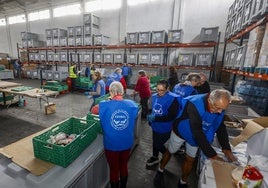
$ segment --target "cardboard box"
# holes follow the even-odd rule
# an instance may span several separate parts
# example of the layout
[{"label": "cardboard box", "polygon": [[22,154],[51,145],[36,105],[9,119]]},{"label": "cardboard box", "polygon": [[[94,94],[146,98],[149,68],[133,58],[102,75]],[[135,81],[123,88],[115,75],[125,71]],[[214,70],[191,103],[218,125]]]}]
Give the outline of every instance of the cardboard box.
[{"label": "cardboard box", "polygon": [[48,115],[56,112],[56,104],[52,103],[48,103],[46,104],[45,105],[45,114]]},{"label": "cardboard box", "polygon": [[264,117],[260,117],[250,120],[248,120],[246,126],[243,130],[240,135],[230,140],[231,143],[234,147],[243,141],[248,140],[247,145],[247,154],[252,155],[262,155],[266,157],[268,157],[268,149],[267,151],[268,143],[268,116],[262,116]]}]

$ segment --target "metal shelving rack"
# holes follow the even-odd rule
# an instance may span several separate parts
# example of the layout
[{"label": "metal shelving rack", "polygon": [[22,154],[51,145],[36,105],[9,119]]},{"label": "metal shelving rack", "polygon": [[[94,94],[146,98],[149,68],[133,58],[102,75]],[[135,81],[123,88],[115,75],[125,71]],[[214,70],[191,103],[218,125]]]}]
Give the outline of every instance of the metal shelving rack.
[{"label": "metal shelving rack", "polygon": [[[229,38],[226,39],[224,45],[222,61],[222,72],[220,73],[224,72],[231,73],[233,76],[231,83],[231,92],[233,93],[235,89],[235,86],[237,75],[243,76],[243,80],[245,80],[245,78],[249,78],[255,80],[259,80],[262,85],[264,85],[267,83],[268,79],[268,74],[266,73],[262,74],[258,72],[254,71],[254,72],[238,70],[239,69],[230,69],[224,68],[225,53],[227,46],[229,43],[233,43],[239,46],[242,46],[244,38],[247,34],[255,28],[261,25],[263,25],[267,23],[268,21],[268,15],[265,15],[260,18],[260,19],[253,23],[247,26],[246,28],[242,29],[237,33]],[[268,111],[268,104],[262,104],[266,106],[263,112],[263,115],[267,115]],[[235,42],[235,40],[239,40],[239,44]],[[220,82],[221,80],[221,74],[220,76]],[[255,98],[257,97],[256,95]]]},{"label": "metal shelving rack", "polygon": [[[89,50],[98,51],[106,50],[125,49],[125,54],[127,49],[130,51],[133,49],[146,49],[161,48],[165,49],[164,60],[164,62],[166,62],[169,55],[169,49],[176,48],[213,48],[213,53],[212,62],[210,67],[198,66],[175,66],[175,68],[179,69],[202,70],[206,70],[210,71],[210,80],[212,81],[214,78],[215,65],[217,57],[218,46],[218,42],[202,42],[198,43],[172,43],[150,44],[131,44],[117,45],[95,46],[75,46],[53,47],[41,47],[23,48],[19,48],[18,46],[18,52],[22,50],[28,52],[26,53],[32,52],[45,51],[47,55],[48,51],[50,51],[54,52],[62,50],[66,50],[68,54],[68,59],[70,51],[74,51],[75,54],[78,50]],[[49,62],[46,55],[46,61],[42,62],[43,61],[30,61],[29,59],[29,55],[28,56],[28,62],[23,62],[26,63],[32,63],[41,64],[45,62],[47,64],[55,64],[57,67],[57,64],[65,64],[67,63],[69,66],[70,59],[67,60],[67,62],[57,62]],[[131,65],[134,66],[138,66],[152,68],[156,68],[160,66],[160,65]],[[111,66],[111,65],[98,63],[93,63],[98,66],[99,65],[103,67],[107,66]],[[161,65],[162,66],[168,67],[169,66],[165,63],[164,65]],[[112,66],[117,66],[117,64],[113,65]]]}]

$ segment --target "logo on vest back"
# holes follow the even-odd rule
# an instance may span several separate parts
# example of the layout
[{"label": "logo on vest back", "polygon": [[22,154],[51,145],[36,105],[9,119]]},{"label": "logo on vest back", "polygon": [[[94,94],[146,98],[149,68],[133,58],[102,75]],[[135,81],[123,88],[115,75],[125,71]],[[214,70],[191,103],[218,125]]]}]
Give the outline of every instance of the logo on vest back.
[{"label": "logo on vest back", "polygon": [[114,129],[118,130],[122,130],[126,128],[128,124],[129,116],[129,115],[126,111],[120,110],[116,110],[112,115],[111,120],[111,124]]}]

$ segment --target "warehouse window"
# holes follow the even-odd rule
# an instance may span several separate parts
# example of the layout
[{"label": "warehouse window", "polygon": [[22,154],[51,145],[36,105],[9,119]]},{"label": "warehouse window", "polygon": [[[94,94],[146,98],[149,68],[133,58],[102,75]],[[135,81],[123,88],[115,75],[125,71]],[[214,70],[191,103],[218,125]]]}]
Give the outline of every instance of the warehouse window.
[{"label": "warehouse window", "polygon": [[108,10],[117,9],[121,8],[121,0],[93,0],[95,1],[90,1],[85,3],[85,12],[91,12],[99,10]]},{"label": "warehouse window", "polygon": [[60,17],[70,15],[77,15],[81,14],[81,5],[79,4],[72,4],[74,5],[70,5],[54,8],[53,11],[53,16],[56,17]]},{"label": "warehouse window", "polygon": [[26,22],[26,19],[24,13],[23,15],[19,15],[10,17],[8,19],[8,23],[10,24],[21,23]]},{"label": "warehouse window", "polygon": [[48,9],[47,10],[32,12],[28,14],[28,17],[29,21],[32,21],[44,19],[49,19],[50,17],[50,13]]},{"label": "warehouse window", "polygon": [[5,26],[6,25],[6,21],[5,18],[1,18],[3,19],[0,19],[0,26]]},{"label": "warehouse window", "polygon": [[156,1],[158,0],[128,0],[128,4],[129,6],[133,6],[137,5],[151,2]]}]

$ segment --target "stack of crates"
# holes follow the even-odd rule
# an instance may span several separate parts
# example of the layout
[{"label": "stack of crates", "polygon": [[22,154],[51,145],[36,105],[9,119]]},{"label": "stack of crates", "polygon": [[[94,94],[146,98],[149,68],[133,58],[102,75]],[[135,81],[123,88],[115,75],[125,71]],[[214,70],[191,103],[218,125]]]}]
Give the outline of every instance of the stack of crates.
[{"label": "stack of crates", "polygon": [[67,34],[68,46],[75,46],[76,43],[75,38],[75,27],[67,27]]},{"label": "stack of crates", "polygon": [[93,87],[93,82],[89,79],[91,78],[81,76],[76,78],[76,83],[75,81],[76,86],[74,86],[78,89],[87,90],[87,91],[92,89]]},{"label": "stack of crates", "polygon": [[67,46],[67,31],[63,29],[59,28],[55,28],[51,29],[46,29],[46,37],[47,45],[48,47],[55,46]]},{"label": "stack of crates", "polygon": [[56,81],[48,81],[47,80],[46,85],[41,86],[44,88],[42,89],[46,89],[54,91],[63,92],[61,91],[66,91],[68,90],[68,86],[64,83],[63,83]]},{"label": "stack of crates", "polygon": [[38,34],[29,32],[21,32],[22,43],[22,47],[26,48],[31,47],[40,47],[44,46],[44,45],[43,41],[40,41],[39,38]]},{"label": "stack of crates", "polygon": [[84,21],[84,45],[88,46],[93,45],[93,36],[95,35],[99,35],[100,33],[100,18],[97,16],[91,13],[87,14],[84,14],[83,19],[84,17],[83,23]]},{"label": "stack of crates", "polygon": [[75,30],[75,37],[74,35],[75,39],[75,46],[83,46],[84,44],[84,26],[75,26],[74,29],[75,27],[74,32]]}]

